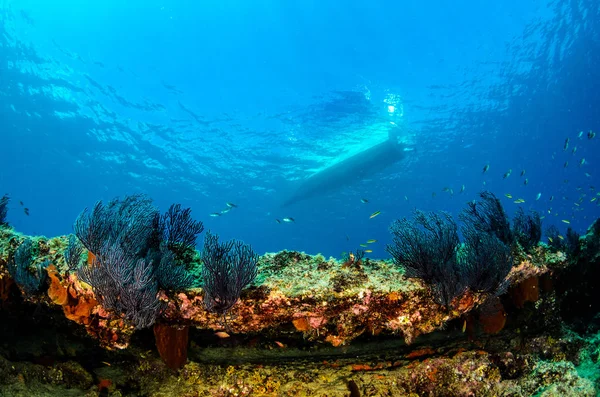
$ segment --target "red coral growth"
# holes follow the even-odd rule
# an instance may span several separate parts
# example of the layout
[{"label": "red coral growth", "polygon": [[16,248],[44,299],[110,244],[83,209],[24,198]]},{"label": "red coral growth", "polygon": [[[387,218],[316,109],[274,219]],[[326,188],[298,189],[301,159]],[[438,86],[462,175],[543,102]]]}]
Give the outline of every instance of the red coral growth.
[{"label": "red coral growth", "polygon": [[434,350],[428,347],[423,348],[412,351],[405,356],[408,359],[413,359],[425,356],[429,356],[435,354]]},{"label": "red coral growth", "polygon": [[68,295],[67,288],[62,285],[58,275],[57,268],[53,265],[47,266],[48,275],[50,279],[50,285],[48,290],[48,294],[53,303],[62,306],[68,303]]},{"label": "red coral growth", "polygon": [[537,276],[533,276],[528,278],[516,285],[511,288],[509,292],[512,301],[517,308],[523,308],[526,302],[536,302],[539,298],[539,281]]},{"label": "red coral growth", "polygon": [[553,282],[551,273],[545,273],[540,276],[539,281],[540,287],[542,291],[547,292],[551,292],[553,289]]},{"label": "red coral growth", "polygon": [[102,393],[105,390],[110,393],[112,391],[114,391],[114,387],[113,383],[110,379],[100,378],[97,386],[98,390],[98,393]]},{"label": "red coral growth", "polygon": [[11,286],[15,283],[14,282],[11,277],[5,276],[1,278],[0,279],[0,301],[4,301],[3,302],[7,300],[9,296]]},{"label": "red coral growth", "polygon": [[50,285],[48,291],[48,295],[52,302],[58,305],[62,306],[65,316],[69,319],[86,327],[86,331],[92,336],[98,338],[103,346],[109,348],[125,348],[128,344],[128,339],[132,331],[130,326],[124,322],[122,318],[116,318],[101,307],[95,298],[92,291],[88,288],[84,288],[78,280],[73,276],[62,279],[54,265],[50,265],[47,270],[50,281]]},{"label": "red coral growth", "polygon": [[493,334],[497,333],[503,329],[505,325],[507,315],[502,304],[499,299],[496,298],[495,301],[487,305],[484,310],[480,313],[479,318],[479,322],[483,327],[483,331],[488,334]]},{"label": "red coral growth", "polygon": [[161,323],[156,323],[154,326],[154,332],[157,349],[164,363],[171,369],[178,369],[184,366],[187,361],[187,357],[189,334],[189,326],[174,327]]},{"label": "red coral growth", "polygon": [[48,291],[48,295],[53,303],[62,306],[65,316],[69,319],[78,323],[86,325],[90,324],[90,317],[95,307],[98,306],[98,302],[92,297],[78,293],[73,281],[67,279],[63,281],[59,278],[58,271],[54,265],[50,265],[47,269],[48,275],[50,279],[50,285]]}]

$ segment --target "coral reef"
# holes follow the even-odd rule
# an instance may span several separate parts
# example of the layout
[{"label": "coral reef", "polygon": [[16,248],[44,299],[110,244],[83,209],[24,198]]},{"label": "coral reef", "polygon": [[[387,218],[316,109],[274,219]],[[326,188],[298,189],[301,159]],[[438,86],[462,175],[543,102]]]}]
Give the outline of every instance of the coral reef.
[{"label": "coral reef", "polygon": [[[87,252],[74,249],[67,235],[50,239],[41,237],[25,238],[9,227],[0,227],[0,330],[5,337],[0,343],[0,386],[13,395],[29,395],[40,388],[51,387],[76,396],[101,392],[119,396],[134,393],[156,396],[311,395],[321,396],[374,395],[486,396],[501,395],[595,395],[599,379],[593,376],[600,347],[600,324],[595,319],[600,310],[595,282],[600,260],[600,221],[596,221],[568,254],[539,243],[525,252],[519,244],[506,254],[512,259],[504,277],[485,275],[483,288],[464,275],[468,288],[460,291],[446,304],[440,301],[436,289],[423,278],[412,278],[393,262],[364,258],[345,266],[346,261],[286,251],[257,257],[250,251],[239,251],[236,263],[251,263],[245,278],[232,271],[242,281],[227,300],[227,310],[207,310],[205,299],[216,299],[204,289],[157,290],[156,297],[163,309],[152,330],[137,329],[124,310],[108,310],[94,289],[71,270]],[[8,272],[23,241],[31,241],[31,263],[51,263],[43,269],[48,279],[30,294]],[[477,253],[466,235],[466,243],[452,248],[459,266],[467,249]],[[480,238],[488,236],[495,247],[507,247],[498,236],[481,228],[472,232]],[[422,218],[451,232],[457,228],[440,217]],[[56,332],[55,336],[36,336],[26,349],[27,333]],[[13,327],[28,330],[17,339],[7,330]],[[56,346],[47,346],[30,353],[42,341],[55,341]],[[578,331],[585,324],[586,337],[568,330],[567,325]],[[76,357],[95,357],[95,361],[81,364]],[[41,329],[33,325],[34,320],[51,324]],[[39,313],[34,316],[15,315],[29,311]],[[219,244],[208,245],[211,249],[224,248]],[[591,375],[582,376],[582,366]],[[89,353],[70,352],[78,348]]]}]

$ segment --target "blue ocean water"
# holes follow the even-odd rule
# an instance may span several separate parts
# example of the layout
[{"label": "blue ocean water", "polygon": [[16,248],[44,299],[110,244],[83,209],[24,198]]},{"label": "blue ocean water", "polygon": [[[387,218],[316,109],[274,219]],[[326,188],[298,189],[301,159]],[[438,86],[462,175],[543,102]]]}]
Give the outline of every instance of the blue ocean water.
[{"label": "blue ocean water", "polygon": [[[339,257],[342,252],[356,249],[368,239],[376,239],[369,257],[388,257],[383,247],[391,239],[387,228],[394,219],[411,216],[412,209],[448,211],[455,215],[483,189],[500,196],[509,216],[519,207],[542,213],[545,227],[554,224],[564,231],[568,225],[581,233],[600,214],[597,161],[600,137],[587,138],[600,129],[600,4],[594,0],[536,2],[508,1],[494,3],[470,1],[375,2],[175,1],[146,1],[0,0],[0,192],[12,196],[8,221],[22,233],[53,235],[70,233],[77,214],[98,200],[135,193],[147,193],[163,211],[174,201],[193,208],[194,217],[224,238],[242,239],[260,253],[290,249]],[[377,168],[377,158],[371,160],[374,170],[362,178],[345,175],[339,188],[285,207],[281,205],[304,179],[388,139],[390,129],[410,151],[391,166]],[[219,216],[209,216],[227,208],[226,201],[238,206]],[[276,222],[287,217],[295,222]]]}]

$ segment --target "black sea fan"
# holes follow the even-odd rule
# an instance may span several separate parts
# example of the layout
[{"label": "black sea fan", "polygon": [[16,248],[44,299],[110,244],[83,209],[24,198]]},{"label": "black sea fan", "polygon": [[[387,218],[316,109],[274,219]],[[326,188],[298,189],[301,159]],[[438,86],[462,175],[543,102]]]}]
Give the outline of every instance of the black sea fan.
[{"label": "black sea fan", "polygon": [[[181,205],[173,205],[162,218],[150,200],[141,194],[113,200],[104,205],[101,201],[97,202],[92,211],[84,210],[78,217],[74,227],[75,233],[84,246],[93,253],[95,258],[91,266],[84,265],[79,268],[78,274],[91,285],[99,300],[106,308],[122,314],[139,329],[152,325],[163,308],[157,296],[159,288],[168,291],[185,289],[194,285],[194,279],[187,271],[183,262],[175,260],[176,253],[182,250],[193,251],[196,235],[202,231],[202,223],[191,220],[189,209],[181,209]],[[78,262],[78,249],[70,243],[67,260],[71,268]]]},{"label": "black sea fan", "polygon": [[38,262],[34,262],[32,253],[33,243],[31,239],[27,238],[18,247],[14,255],[8,263],[8,269],[9,273],[13,279],[22,289],[26,295],[30,296],[40,292],[45,285],[47,278],[47,273],[45,269],[49,266],[50,261]]},{"label": "black sea fan", "polygon": [[259,256],[255,254],[250,246],[235,240],[224,243],[219,243],[218,236],[206,233],[202,258],[203,266],[202,271],[204,294],[204,304],[207,310],[222,314],[226,313],[238,301],[242,290],[254,280],[257,274],[257,267]]},{"label": "black sea fan", "polygon": [[488,191],[484,191],[480,193],[481,200],[469,202],[467,208],[463,210],[459,217],[466,224],[468,224],[478,232],[494,234],[500,241],[509,246],[512,246],[513,238],[507,216],[500,202],[494,194]]},{"label": "black sea fan", "polygon": [[512,231],[514,238],[521,246],[525,251],[529,251],[539,243],[542,235],[542,222],[539,213],[534,211],[530,214],[525,214],[522,208],[518,208],[514,218],[513,219],[513,226]]},{"label": "black sea fan", "polygon": [[172,204],[166,213],[161,216],[160,221],[160,227],[162,231],[163,238],[163,242],[167,244],[168,249],[178,256],[187,251],[194,250],[197,236],[204,230],[202,222],[194,220],[191,216],[191,208],[182,209],[180,204]]},{"label": "black sea fan", "polygon": [[4,226],[9,224],[8,223],[6,219],[8,210],[9,196],[7,195],[3,195],[0,199],[0,226]]},{"label": "black sea fan", "polygon": [[452,299],[464,290],[464,285],[459,278],[457,258],[457,250],[459,243],[459,239],[457,231],[457,226],[449,214],[424,213],[417,210],[412,220],[404,219],[395,221],[390,228],[393,238],[393,244],[387,246],[386,250],[390,253],[395,263],[405,269],[406,276],[422,279],[426,283],[430,284],[438,302],[445,305],[449,304]]},{"label": "black sea fan", "polygon": [[512,268],[513,260],[510,247],[502,241],[493,233],[486,233],[471,224],[464,224],[462,228],[462,232],[465,239],[465,243],[463,251],[459,257],[462,276],[461,276],[472,291],[483,292],[487,292],[499,295],[505,291],[506,283],[506,277]]}]

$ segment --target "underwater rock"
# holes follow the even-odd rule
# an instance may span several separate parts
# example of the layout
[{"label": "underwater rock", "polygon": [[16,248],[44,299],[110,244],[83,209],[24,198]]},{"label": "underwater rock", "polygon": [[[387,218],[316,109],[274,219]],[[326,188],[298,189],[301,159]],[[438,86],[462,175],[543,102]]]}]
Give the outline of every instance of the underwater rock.
[{"label": "underwater rock", "polygon": [[[571,270],[597,265],[598,235],[594,227],[581,241],[582,248],[576,259],[548,250],[542,245],[514,256],[519,259],[507,277],[508,291],[498,296],[466,290],[446,307],[437,303],[430,287],[418,280],[404,278],[402,270],[388,261],[364,259],[359,266],[343,267],[343,261],[293,252],[267,254],[260,258],[257,280],[226,315],[206,312],[201,288],[177,293],[162,291],[158,297],[166,307],[154,329],[134,333],[134,328],[121,314],[107,311],[95,300],[93,290],[70,272],[62,254],[67,245],[66,236],[46,240],[37,260],[50,259],[47,286],[36,296],[26,296],[11,286],[5,265],[23,237],[4,228],[0,241],[0,283],[6,303],[5,314],[10,314],[11,304],[36,306],[49,327],[71,327],[65,338],[80,338],[86,334],[98,340],[95,345],[110,349],[102,360],[84,365],[40,352],[33,355],[41,364],[0,362],[0,382],[10,390],[34,390],[37,383],[91,392],[116,393],[127,390],[147,395],[314,395],[318,396],[377,395],[486,396],[561,393],[568,395],[592,395],[594,384],[577,374],[576,357],[592,357],[600,345],[574,338],[562,338],[561,305],[570,300],[560,293],[573,285]],[[0,344],[0,358],[15,353],[14,347]],[[579,291],[578,299],[592,296],[587,283]],[[83,368],[94,368],[92,376]],[[62,354],[72,347],[61,347]],[[59,314],[63,320],[52,319]]]}]

